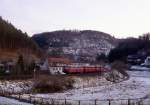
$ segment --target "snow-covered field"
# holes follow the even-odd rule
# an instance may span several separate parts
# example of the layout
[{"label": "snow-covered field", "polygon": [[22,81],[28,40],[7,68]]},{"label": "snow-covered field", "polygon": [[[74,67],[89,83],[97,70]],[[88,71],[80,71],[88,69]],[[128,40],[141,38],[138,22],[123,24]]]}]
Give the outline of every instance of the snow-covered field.
[{"label": "snow-covered field", "polygon": [[31,81],[28,80],[24,81],[0,81],[0,92],[3,92],[1,91],[6,92],[13,93],[11,92],[16,93],[20,93],[25,92],[23,93],[30,91],[33,85],[33,83]]},{"label": "snow-covered field", "polygon": [[16,100],[3,97],[0,97],[0,105],[34,105],[32,104],[20,102]]},{"label": "snow-covered field", "polygon": [[[30,94],[30,96],[39,97],[45,98],[46,100],[44,101],[51,101],[51,99],[59,99],[56,101],[60,101],[64,103],[64,100],[62,99],[66,99],[68,103],[73,103],[71,104],[77,105],[79,102],[78,100],[82,100],[80,102],[80,105],[87,105],[93,104],[97,99],[97,104],[102,103],[102,105],[108,105],[108,101],[105,100],[109,99],[113,99],[115,101],[111,101],[111,105],[119,105],[122,103],[127,103],[127,100],[123,100],[119,101],[121,99],[137,99],[135,100],[131,100],[135,102],[140,101],[141,98],[143,98],[145,103],[143,104],[145,105],[149,105],[150,101],[150,72],[146,71],[142,72],[143,71],[128,71],[128,72],[130,75],[130,79],[126,81],[124,81],[120,83],[112,83],[106,80],[102,77],[87,77],[79,78],[73,77],[76,78],[76,83],[74,86],[75,88],[70,90],[58,93],[40,94]],[[27,99],[29,99],[29,94],[26,94],[22,95],[22,98]],[[115,104],[118,103],[120,104]]]},{"label": "snow-covered field", "polygon": [[[15,94],[20,93],[26,93],[31,90],[31,89],[33,85],[33,83],[29,80],[25,80],[27,81],[0,81],[0,92],[4,92],[6,95],[6,93],[10,93],[14,94],[15,92]],[[20,102],[18,100],[6,98],[7,97],[0,97],[0,105],[33,105],[31,104]]]},{"label": "snow-covered field", "polygon": [[[31,96],[38,97],[42,97],[50,100],[51,99],[60,99],[57,101],[63,101],[63,99],[67,99],[67,102],[71,103],[75,105],[78,103],[78,100],[81,100],[81,105],[84,104],[93,104],[94,102],[94,100],[101,100],[96,102],[99,103],[104,103],[101,105],[108,105],[108,101],[106,101],[104,100],[111,99],[115,100],[117,101],[112,101],[112,105],[116,105],[116,103],[127,103],[127,100],[118,101],[118,99],[138,99],[133,101],[136,102],[140,100],[140,98],[148,98],[150,95],[150,72],[144,72],[138,71],[132,72],[134,71],[129,71],[129,72],[131,76],[129,80],[121,82],[122,83],[112,83],[106,80],[102,77],[96,77],[90,78],[92,77],[82,78],[77,78],[76,81],[75,88],[70,90],[59,93],[41,94],[35,94]],[[148,99],[145,104],[148,105],[150,105],[146,103],[150,103],[150,99]],[[21,97],[28,98],[28,95],[26,94]],[[105,101],[102,101],[103,100]]]}]

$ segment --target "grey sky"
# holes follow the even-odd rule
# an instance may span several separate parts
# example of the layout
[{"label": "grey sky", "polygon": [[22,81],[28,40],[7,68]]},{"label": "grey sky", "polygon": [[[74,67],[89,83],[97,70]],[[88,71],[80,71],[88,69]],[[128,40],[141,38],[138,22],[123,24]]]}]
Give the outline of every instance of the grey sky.
[{"label": "grey sky", "polygon": [[150,32],[150,0],[0,0],[0,15],[5,19],[9,21],[13,24],[18,28],[26,32],[31,36],[32,34],[46,31],[50,31],[66,29],[88,29],[101,31],[112,34],[113,35],[117,37],[125,37],[132,36],[136,37],[141,34],[148,32]]}]

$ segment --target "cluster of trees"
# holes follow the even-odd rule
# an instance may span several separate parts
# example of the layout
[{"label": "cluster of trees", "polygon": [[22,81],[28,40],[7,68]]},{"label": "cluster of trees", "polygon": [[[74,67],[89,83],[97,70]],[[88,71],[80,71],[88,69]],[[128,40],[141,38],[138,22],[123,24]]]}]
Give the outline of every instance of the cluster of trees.
[{"label": "cluster of trees", "polygon": [[35,67],[36,66],[35,61],[28,62],[24,59],[22,55],[20,55],[19,54],[18,59],[15,66],[15,70],[13,71],[15,75],[19,75],[22,74],[26,75],[33,74]]},{"label": "cluster of trees", "polygon": [[23,75],[33,75],[35,67],[36,67],[35,61],[33,60],[29,62],[25,60],[23,56],[21,55],[19,55],[17,61],[18,62],[14,62],[10,61],[6,62],[6,61],[0,63],[4,66],[1,66],[0,69],[0,76],[11,75],[16,75],[14,76],[18,75],[16,76]]},{"label": "cluster of trees", "polygon": [[0,17],[0,49],[14,49],[12,50],[17,49],[27,49],[31,51],[33,53],[39,54],[40,52],[40,50],[34,41],[30,38],[29,38],[27,34],[22,32],[22,31],[17,29],[10,23],[2,19],[2,17]]},{"label": "cluster of trees", "polygon": [[[17,75],[24,74],[33,74],[33,70],[35,66],[35,62],[33,60],[32,55],[34,55],[34,57],[40,58],[42,55],[42,51],[36,43],[36,42],[32,41],[34,40],[28,36],[27,33],[24,33],[20,30],[16,28],[10,23],[7,21],[5,21],[1,16],[0,19],[0,50],[1,52],[5,51],[4,52],[8,51],[9,52],[13,51],[18,57],[18,58],[10,57],[14,64],[15,63],[11,68],[11,69],[9,73],[7,73],[5,72],[9,69],[7,63],[8,59],[6,58],[7,59],[0,59],[1,63],[4,64],[4,68],[0,68],[1,69],[0,74],[4,75],[7,74],[13,74]],[[3,60],[7,62],[5,63],[2,63]],[[2,58],[3,58],[3,56],[5,57],[5,55],[2,55],[1,54]],[[18,62],[14,62],[15,60]],[[13,59],[11,58],[15,58]]]},{"label": "cluster of trees", "polygon": [[147,56],[148,55],[150,54],[150,47],[149,49],[150,43],[150,33],[145,33],[147,34],[143,34],[142,36],[139,36],[139,38],[128,38],[123,40],[119,43],[117,47],[111,50],[108,56],[109,61],[112,62],[116,60],[119,60],[126,61],[126,59],[128,55],[132,55],[136,54],[141,51],[145,52]]}]

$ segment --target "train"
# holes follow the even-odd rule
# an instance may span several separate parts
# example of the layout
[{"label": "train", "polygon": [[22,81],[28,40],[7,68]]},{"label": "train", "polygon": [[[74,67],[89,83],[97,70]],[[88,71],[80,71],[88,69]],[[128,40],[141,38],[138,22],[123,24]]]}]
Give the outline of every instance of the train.
[{"label": "train", "polygon": [[96,67],[90,66],[92,67],[89,66],[87,67],[65,67],[63,70],[64,73],[69,74],[73,74],[86,73],[100,73],[109,71],[110,70],[104,67]]}]

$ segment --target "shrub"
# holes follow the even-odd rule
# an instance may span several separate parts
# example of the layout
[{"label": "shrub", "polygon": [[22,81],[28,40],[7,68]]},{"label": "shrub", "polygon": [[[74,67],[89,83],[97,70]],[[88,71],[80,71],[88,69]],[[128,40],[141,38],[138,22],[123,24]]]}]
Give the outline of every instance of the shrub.
[{"label": "shrub", "polygon": [[74,80],[72,78],[66,77],[51,76],[47,76],[43,75],[44,76],[40,76],[40,77],[35,79],[34,81],[33,92],[43,93],[56,92],[57,92],[73,88]]},{"label": "shrub", "polygon": [[5,71],[6,70],[0,69],[0,76],[4,76],[6,74]]},{"label": "shrub", "polygon": [[125,71],[128,69],[126,64],[120,61],[116,61],[112,63],[111,66],[112,71],[108,74],[110,75],[107,75],[106,79],[109,81],[114,82],[120,82],[124,80],[127,80],[129,77],[128,73]]},{"label": "shrub", "polygon": [[124,62],[120,61],[116,61],[111,64],[112,69],[120,70],[124,70],[127,69],[127,66]]}]

